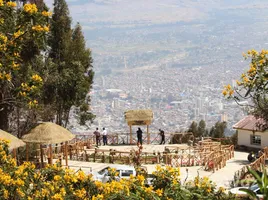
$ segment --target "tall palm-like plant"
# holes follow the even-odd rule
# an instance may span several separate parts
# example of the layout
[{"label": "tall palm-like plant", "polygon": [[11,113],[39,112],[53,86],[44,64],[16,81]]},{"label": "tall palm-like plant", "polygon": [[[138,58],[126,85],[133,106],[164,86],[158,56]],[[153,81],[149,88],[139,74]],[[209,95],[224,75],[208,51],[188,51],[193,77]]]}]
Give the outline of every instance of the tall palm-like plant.
[{"label": "tall palm-like plant", "polygon": [[[263,194],[263,200],[268,200],[268,181],[267,172],[264,166],[262,166],[263,172],[261,177],[256,171],[255,171],[248,167],[247,167],[249,172],[254,176],[262,194]],[[240,190],[245,192],[251,197],[258,200],[260,199],[257,195],[256,193],[249,189],[245,188],[241,188]]]}]

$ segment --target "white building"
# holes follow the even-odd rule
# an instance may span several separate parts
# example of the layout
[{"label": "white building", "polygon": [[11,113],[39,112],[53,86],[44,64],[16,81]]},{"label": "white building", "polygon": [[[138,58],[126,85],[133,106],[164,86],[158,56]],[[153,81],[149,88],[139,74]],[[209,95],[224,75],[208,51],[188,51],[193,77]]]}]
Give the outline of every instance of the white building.
[{"label": "white building", "polygon": [[244,118],[234,125],[233,128],[238,130],[238,145],[241,145],[254,148],[260,148],[260,149],[265,147],[268,146],[268,131],[267,126],[263,119],[256,119],[254,116],[250,115]]}]

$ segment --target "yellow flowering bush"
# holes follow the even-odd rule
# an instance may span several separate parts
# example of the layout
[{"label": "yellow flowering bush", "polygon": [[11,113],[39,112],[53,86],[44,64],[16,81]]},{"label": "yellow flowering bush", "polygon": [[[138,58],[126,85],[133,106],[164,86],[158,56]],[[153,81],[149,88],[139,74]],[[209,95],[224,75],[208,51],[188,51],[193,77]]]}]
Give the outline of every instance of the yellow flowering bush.
[{"label": "yellow flowering bush", "polygon": [[[152,185],[145,184],[145,176],[141,174],[137,175],[136,177],[132,176],[128,179],[116,179],[112,178],[109,182],[105,183],[93,180],[91,174],[87,175],[81,170],[76,171],[66,168],[64,168],[57,164],[49,165],[42,169],[36,169],[32,163],[26,162],[21,165],[17,165],[14,159],[8,153],[8,142],[4,140],[0,140],[0,195],[1,199],[24,200],[50,200],[90,200],[110,200],[114,199],[137,200],[163,200],[172,199],[176,200],[199,199],[232,199],[231,196],[226,195],[223,188],[216,190],[214,185],[207,177],[201,178],[197,177],[193,182],[189,182],[185,185],[181,185],[180,180],[180,170],[177,168],[157,166],[154,175],[155,179]],[[110,169],[110,173],[113,177],[117,176],[115,169]],[[163,180],[168,182],[164,184]]]},{"label": "yellow flowering bush", "polygon": [[[37,5],[27,3],[22,7],[17,7],[16,2],[3,0],[0,0],[0,77],[0,93],[6,92],[2,96],[9,97],[10,105],[14,102],[19,101],[20,103],[25,102],[31,108],[37,106],[37,100],[38,94],[42,86],[43,82],[42,78],[34,72],[34,69],[26,70],[25,64],[23,54],[23,50],[26,45],[25,41],[29,40],[29,38],[34,42],[36,46],[41,46],[41,45],[46,37],[46,33],[49,32],[48,18],[52,13],[44,10],[38,10]],[[0,101],[6,101],[6,99],[0,99]],[[24,72],[27,71],[27,74]]]},{"label": "yellow flowering bush", "polygon": [[263,49],[259,52],[253,49],[248,51],[247,53],[243,53],[244,59],[250,59],[249,69],[244,73],[241,74],[240,80],[236,80],[236,86],[232,87],[229,85],[225,86],[222,92],[225,97],[235,100],[240,106],[240,101],[247,101],[250,106],[251,113],[268,121],[267,98],[266,96],[268,89],[267,85],[268,81],[268,50]]},{"label": "yellow flowering bush", "polygon": [[26,13],[30,14],[34,14],[38,12],[37,6],[34,4],[30,4],[28,3],[24,5],[23,9]]}]

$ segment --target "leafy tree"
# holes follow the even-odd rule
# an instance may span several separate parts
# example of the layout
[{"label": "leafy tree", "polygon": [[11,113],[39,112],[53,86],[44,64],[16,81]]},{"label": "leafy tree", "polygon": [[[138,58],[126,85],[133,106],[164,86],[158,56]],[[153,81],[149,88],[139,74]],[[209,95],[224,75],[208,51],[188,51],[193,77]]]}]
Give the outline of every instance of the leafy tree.
[{"label": "leafy tree", "polygon": [[209,135],[209,129],[206,129],[205,134],[206,137],[210,136]]},{"label": "leafy tree", "polygon": [[188,132],[192,132],[195,137],[198,137],[198,124],[194,121],[193,121],[190,126],[188,130]]},{"label": "leafy tree", "polygon": [[238,140],[238,130],[236,130],[236,132],[231,136],[231,140],[233,145],[237,146]]},{"label": "leafy tree", "polygon": [[[24,48],[27,44],[27,39],[30,38],[38,45],[44,40],[46,34],[49,30],[48,21],[49,13],[45,11],[42,12],[38,10],[35,4],[26,4],[22,7],[18,8],[15,2],[4,1],[0,0],[0,58],[1,56],[0,65],[0,129],[8,130],[9,126],[9,114],[17,107],[27,106],[30,108],[36,107],[38,103],[37,98],[43,83],[43,79],[38,75],[36,70],[29,65],[25,65],[23,53]],[[32,54],[35,55],[36,51]]]},{"label": "leafy tree", "polygon": [[225,122],[216,122],[215,127],[214,125],[214,129],[212,133],[212,137],[219,138],[224,138],[225,134],[224,133],[227,126],[227,123]]},{"label": "leafy tree", "polygon": [[241,104],[241,101],[249,101],[247,107],[249,108],[249,112],[254,115],[262,118],[267,121],[268,119],[268,100],[267,96],[268,88],[268,51],[263,49],[260,53],[255,50],[251,50],[244,54],[245,59],[251,58],[250,66],[249,70],[241,75],[241,79],[239,82],[237,79],[237,87],[231,87],[231,85],[224,86],[223,95],[230,99],[234,99],[240,106],[246,106]]},{"label": "leafy tree", "polygon": [[197,133],[198,137],[205,136],[206,132],[206,124],[204,120],[202,120],[199,122],[198,129],[198,135]]},{"label": "leafy tree", "polygon": [[54,6],[54,13],[52,17],[51,31],[51,35],[49,39],[49,43],[51,47],[49,54],[49,57],[52,61],[54,63],[51,68],[52,74],[43,85],[45,85],[44,92],[44,105],[54,105],[50,108],[55,111],[57,124],[65,126],[67,125],[69,118],[69,113],[72,106],[80,107],[79,111],[81,124],[85,124],[86,120],[91,120],[95,117],[89,110],[90,97],[87,95],[93,82],[93,78],[94,74],[92,68],[92,62],[93,62],[90,49],[87,49],[81,27],[78,23],[73,31],[71,28],[71,20],[69,16],[68,6],[64,0],[55,0]]},{"label": "leafy tree", "polygon": [[215,127],[213,125],[210,130],[209,135],[210,137],[214,137],[215,131]]}]

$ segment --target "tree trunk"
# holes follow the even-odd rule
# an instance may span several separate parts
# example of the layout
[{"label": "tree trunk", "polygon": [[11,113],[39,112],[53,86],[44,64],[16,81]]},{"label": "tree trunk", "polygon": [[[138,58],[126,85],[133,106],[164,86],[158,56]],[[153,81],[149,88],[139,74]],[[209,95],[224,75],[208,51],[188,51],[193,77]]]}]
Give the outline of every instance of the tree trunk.
[{"label": "tree trunk", "polygon": [[5,107],[0,108],[4,110],[0,110],[0,129],[7,131],[8,131],[9,125],[8,115],[9,116],[8,108],[4,106]]},{"label": "tree trunk", "polygon": [[61,105],[58,105],[57,114],[57,118],[56,123],[61,126],[62,124],[62,114],[63,114]]},{"label": "tree trunk", "polygon": [[69,118],[70,108],[67,112],[66,110],[66,114],[64,127],[66,128],[69,120]]}]

